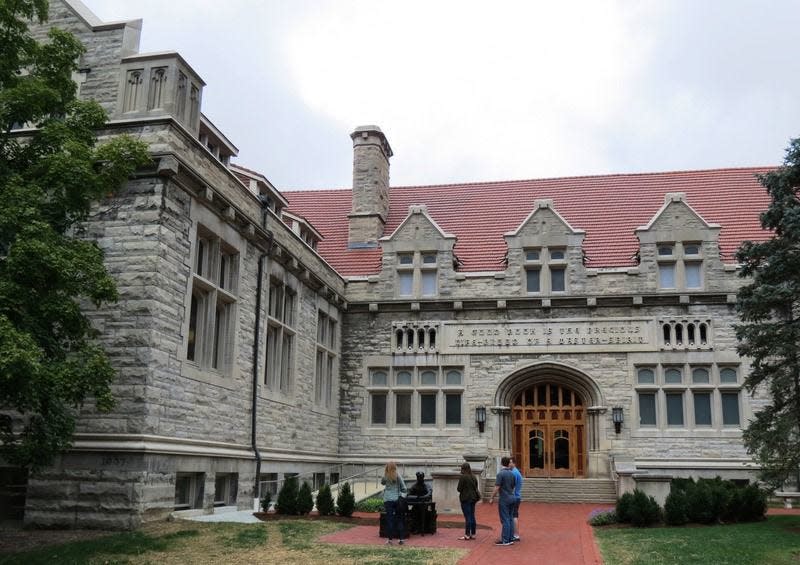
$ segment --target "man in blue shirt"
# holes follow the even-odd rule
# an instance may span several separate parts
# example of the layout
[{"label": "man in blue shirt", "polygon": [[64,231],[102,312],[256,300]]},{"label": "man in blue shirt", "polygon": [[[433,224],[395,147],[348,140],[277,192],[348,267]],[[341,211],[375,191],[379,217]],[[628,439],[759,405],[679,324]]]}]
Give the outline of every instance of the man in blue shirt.
[{"label": "man in blue shirt", "polygon": [[501,469],[496,476],[495,488],[490,498],[490,503],[494,503],[494,498],[499,495],[498,506],[501,525],[501,538],[496,541],[494,545],[509,546],[513,544],[513,523],[512,510],[516,500],[514,494],[516,479],[510,468],[511,457],[505,456],[501,458]]},{"label": "man in blue shirt", "polygon": [[523,476],[517,467],[515,460],[511,457],[510,464],[510,468],[516,479],[514,492],[515,498],[515,503],[512,509],[513,527],[513,533],[514,531],[513,540],[516,541],[520,541],[519,530],[519,511],[521,500],[521,493],[523,480]]}]

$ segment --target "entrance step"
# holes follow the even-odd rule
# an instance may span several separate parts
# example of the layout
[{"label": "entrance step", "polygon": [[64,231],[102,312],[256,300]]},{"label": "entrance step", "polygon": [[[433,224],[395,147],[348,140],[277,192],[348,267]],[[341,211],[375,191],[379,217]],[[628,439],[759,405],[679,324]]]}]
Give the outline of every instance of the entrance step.
[{"label": "entrance step", "polygon": [[[614,503],[617,497],[615,480],[607,479],[534,478],[524,478],[522,493],[522,501],[541,502],[584,503]],[[487,479],[485,485],[485,493],[491,493],[494,487],[494,479]]]}]

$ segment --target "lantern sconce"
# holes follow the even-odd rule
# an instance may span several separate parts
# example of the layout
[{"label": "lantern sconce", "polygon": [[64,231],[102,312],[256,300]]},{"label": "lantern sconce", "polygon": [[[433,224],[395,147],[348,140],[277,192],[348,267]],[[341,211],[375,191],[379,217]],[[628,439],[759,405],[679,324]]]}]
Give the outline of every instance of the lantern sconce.
[{"label": "lantern sconce", "polygon": [[619,434],[621,431],[621,427],[624,420],[623,411],[623,407],[617,406],[612,408],[612,420],[614,424],[616,434]]},{"label": "lantern sconce", "polygon": [[486,419],[486,407],[482,405],[476,407],[475,414],[476,423],[478,424],[479,433],[483,433],[485,425]]}]

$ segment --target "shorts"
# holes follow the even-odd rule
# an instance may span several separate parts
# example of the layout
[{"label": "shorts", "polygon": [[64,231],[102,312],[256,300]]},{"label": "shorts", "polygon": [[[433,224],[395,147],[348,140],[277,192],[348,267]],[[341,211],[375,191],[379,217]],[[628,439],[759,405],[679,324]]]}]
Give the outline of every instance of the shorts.
[{"label": "shorts", "polygon": [[519,516],[519,510],[520,506],[522,500],[518,499],[511,505],[511,512],[512,518],[518,518]]}]

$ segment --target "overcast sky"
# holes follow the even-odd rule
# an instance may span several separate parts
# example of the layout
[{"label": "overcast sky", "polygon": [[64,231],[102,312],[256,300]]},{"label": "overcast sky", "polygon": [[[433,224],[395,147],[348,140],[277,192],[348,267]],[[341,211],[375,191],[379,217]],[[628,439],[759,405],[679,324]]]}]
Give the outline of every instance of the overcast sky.
[{"label": "overcast sky", "polygon": [[349,133],[358,125],[379,124],[394,150],[390,177],[393,186],[778,164],[790,138],[800,136],[800,70],[797,63],[797,31],[800,27],[800,4],[797,0],[777,1],[701,0],[546,2],[308,0],[83,0],[103,21],[144,18],[141,51],[178,50],[206,82],[202,110],[241,150],[235,162],[264,173],[279,189],[351,187],[352,149]]}]

